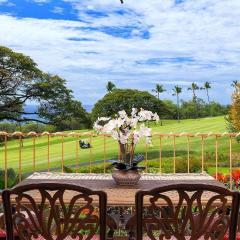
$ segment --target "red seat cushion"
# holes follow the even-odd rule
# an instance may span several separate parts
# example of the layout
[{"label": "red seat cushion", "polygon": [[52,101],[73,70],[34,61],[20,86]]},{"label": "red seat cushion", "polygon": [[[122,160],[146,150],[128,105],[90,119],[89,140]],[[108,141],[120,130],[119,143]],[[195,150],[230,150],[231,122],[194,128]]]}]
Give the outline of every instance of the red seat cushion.
[{"label": "red seat cushion", "polygon": [[[93,240],[99,240],[100,239],[99,235],[95,235],[90,239]],[[67,237],[63,240],[79,240],[79,238],[78,237],[74,239],[75,238],[71,238],[70,236],[68,237]],[[44,240],[46,239],[41,236],[37,237],[39,238],[35,238],[32,240]],[[86,240],[87,238],[87,236],[83,237],[84,238],[80,240]]]},{"label": "red seat cushion", "polygon": [[6,232],[4,230],[0,229],[0,237],[2,238],[6,237]]}]

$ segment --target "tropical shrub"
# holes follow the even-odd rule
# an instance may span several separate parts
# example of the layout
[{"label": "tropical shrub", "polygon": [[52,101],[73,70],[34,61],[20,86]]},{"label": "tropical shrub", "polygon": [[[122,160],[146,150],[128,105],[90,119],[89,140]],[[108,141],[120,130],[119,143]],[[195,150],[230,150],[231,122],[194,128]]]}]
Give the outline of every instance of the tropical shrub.
[{"label": "tropical shrub", "polygon": [[156,112],[160,117],[160,118],[164,116],[169,113],[169,111],[164,103],[148,92],[131,89],[115,89],[115,90],[107,94],[100,100],[95,104],[92,113],[92,118],[94,121],[99,117],[112,117],[118,112],[124,109],[129,116],[133,108],[142,109],[140,108],[146,109],[155,113]]},{"label": "tropical shrub", "polygon": [[229,118],[231,125],[232,123],[232,129],[236,131],[240,132],[240,84],[239,82],[236,86],[236,90],[233,94],[232,99],[232,105],[230,111],[230,120]]}]

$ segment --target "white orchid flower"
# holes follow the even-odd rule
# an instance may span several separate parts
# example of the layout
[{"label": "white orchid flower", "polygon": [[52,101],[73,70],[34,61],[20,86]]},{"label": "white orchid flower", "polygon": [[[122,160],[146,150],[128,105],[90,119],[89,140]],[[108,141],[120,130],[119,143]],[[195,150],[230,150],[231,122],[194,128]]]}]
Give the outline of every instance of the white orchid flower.
[{"label": "white orchid flower", "polygon": [[149,111],[142,109],[139,112],[137,108],[132,108],[131,116],[128,116],[125,110],[119,111],[117,117],[115,118],[102,117],[98,118],[96,122],[94,123],[93,127],[97,132],[101,133],[110,134],[114,139],[118,141],[122,144],[131,144],[135,145],[139,142],[141,138],[145,138],[147,144],[151,144],[151,129],[146,127],[144,124],[138,125],[139,122],[148,121],[153,120],[158,121],[159,117],[157,113],[153,113]]},{"label": "white orchid flower", "polygon": [[118,114],[120,117],[121,118],[123,119],[127,117],[127,112],[126,114],[125,110],[121,110],[123,111],[119,111]]}]

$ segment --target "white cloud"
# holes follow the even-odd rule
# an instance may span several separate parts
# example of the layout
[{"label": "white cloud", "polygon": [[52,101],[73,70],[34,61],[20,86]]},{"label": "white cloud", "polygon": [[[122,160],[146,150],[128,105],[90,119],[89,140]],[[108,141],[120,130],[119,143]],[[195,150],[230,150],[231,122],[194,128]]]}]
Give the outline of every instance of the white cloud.
[{"label": "white cloud", "polygon": [[[213,82],[212,95],[221,102],[229,102],[230,81],[239,78],[240,72],[240,44],[239,40],[240,32],[240,0],[234,0],[187,0],[183,3],[175,5],[173,0],[162,0],[136,1],[126,0],[122,6],[118,0],[86,0],[82,1],[72,0],[65,0],[65,2],[71,2],[79,17],[87,22],[75,21],[27,19],[20,19],[4,15],[0,16],[0,44],[5,45],[29,55],[46,71],[59,74],[68,80],[68,85],[73,89],[76,96],[86,104],[93,103],[104,94],[106,81],[112,80],[120,87],[130,87],[151,90],[157,82],[162,82],[170,91],[175,83],[186,88],[187,84],[194,81],[200,84],[207,80]],[[124,27],[126,26],[133,27],[129,31],[129,39],[112,36],[98,30],[98,28],[107,27],[113,31],[113,27]],[[108,15],[97,18],[86,13],[86,9],[106,13]],[[141,39],[141,31],[148,29],[151,38],[147,39]],[[126,12],[122,15],[116,14],[119,10]],[[183,96],[187,98],[190,93],[186,91]],[[33,0],[38,2],[48,0]],[[170,93],[164,95],[171,97]],[[155,61],[155,64],[148,64]]]},{"label": "white cloud", "polygon": [[30,1],[38,3],[47,3],[51,1],[52,0],[27,0]]},{"label": "white cloud", "polygon": [[64,13],[64,9],[60,7],[54,7],[52,11],[53,13],[62,14]]}]

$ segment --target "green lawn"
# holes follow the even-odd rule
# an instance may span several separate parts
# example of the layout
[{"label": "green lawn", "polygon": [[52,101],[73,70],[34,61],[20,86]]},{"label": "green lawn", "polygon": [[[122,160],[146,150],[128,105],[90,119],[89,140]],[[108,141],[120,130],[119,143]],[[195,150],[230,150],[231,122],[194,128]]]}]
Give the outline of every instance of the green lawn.
[{"label": "green lawn", "polygon": [[[78,157],[77,159],[76,145],[80,139],[70,137],[64,137],[64,165],[75,169],[81,167],[81,171],[89,171],[88,166],[83,166],[80,164],[92,162],[92,171],[103,172],[102,164],[95,164],[96,161],[102,161],[105,159],[117,159],[118,153],[118,146],[116,142],[110,138],[106,138],[106,155],[104,158],[104,139],[101,135],[92,138],[92,149],[87,149],[83,150],[78,148]],[[162,125],[152,123],[153,133],[182,133],[180,132],[195,133],[199,132],[204,133],[212,132],[215,133],[222,133],[227,131],[224,117],[217,117],[213,118],[207,118],[195,120],[184,120],[179,123],[172,120],[164,120]],[[26,138],[23,143],[23,147],[19,147],[20,145],[18,140],[12,140],[8,142],[8,168],[14,168],[17,172],[19,169],[19,156],[21,153],[22,162],[21,164],[23,172],[33,172],[33,138]],[[160,140],[158,136],[154,136],[152,140],[153,144],[147,148],[147,154],[145,154],[145,144],[142,143],[137,146],[136,152],[144,154],[147,159],[148,172],[159,172],[159,156]],[[36,164],[37,170],[47,170],[48,155],[47,136],[36,138]],[[187,171],[187,137],[176,138],[176,168],[177,172],[183,172]],[[162,164],[163,172],[173,172],[173,138],[162,138]],[[50,167],[60,169],[62,158],[62,141],[61,137],[57,136],[50,139]],[[191,171],[199,171],[201,168],[201,141],[200,137],[195,137],[190,139],[190,151],[191,149],[190,163]],[[211,137],[205,140],[204,169],[214,173],[215,153],[215,139]],[[224,171],[228,169],[229,157],[229,141],[227,137],[219,139],[219,165]],[[233,141],[233,161],[236,166],[240,155],[240,145]],[[0,146],[0,168],[4,168],[4,145]],[[143,160],[143,164],[147,163]],[[84,136],[82,139],[86,139]]]}]

